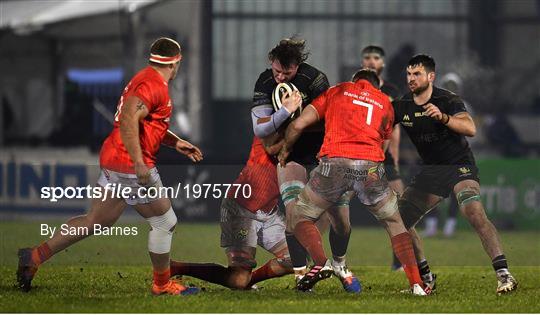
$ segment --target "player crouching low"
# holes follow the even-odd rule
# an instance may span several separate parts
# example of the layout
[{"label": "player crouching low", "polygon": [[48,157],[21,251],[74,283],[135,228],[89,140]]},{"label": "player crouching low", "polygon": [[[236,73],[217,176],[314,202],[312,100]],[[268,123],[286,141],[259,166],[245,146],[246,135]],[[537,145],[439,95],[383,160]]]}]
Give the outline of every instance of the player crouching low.
[{"label": "player crouching low", "polygon": [[[285,143],[279,155],[280,166],[286,161],[292,147],[304,129],[320,120],[325,120],[325,136],[319,155],[321,159],[319,165],[312,171],[308,183],[299,195],[299,199],[295,206],[291,222],[286,222],[294,226],[294,234],[313,259],[315,264],[296,286],[300,291],[310,290],[318,281],[328,277],[334,272],[322,246],[321,235],[314,222],[346,194],[353,190],[360,200],[383,225],[390,236],[393,249],[403,266],[414,295],[427,295],[429,290],[424,291],[414,254],[411,237],[405,228],[398,210],[397,198],[390,188],[384,174],[384,157],[383,144],[392,132],[394,117],[393,109],[388,97],[378,90],[379,81],[375,71],[364,69],[355,73],[351,82],[344,82],[329,89],[314,100],[311,105],[305,108],[300,117],[291,123],[286,130]],[[298,93],[290,101],[301,101]]]},{"label": "player crouching low", "polygon": [[[227,197],[223,199],[221,206],[221,245],[225,250],[228,261],[228,267],[213,263],[198,263],[175,261],[171,261],[171,269],[172,275],[186,275],[234,289],[250,289],[254,284],[264,280],[289,274],[293,272],[285,237],[285,226],[283,213],[278,206],[278,201],[280,194],[277,182],[276,161],[267,153],[276,154],[272,148],[265,147],[259,138],[253,137],[252,146],[248,160],[234,184],[245,185],[250,185],[252,192],[252,197],[246,198],[241,195],[235,196],[230,190]],[[255,257],[257,244],[275,256],[263,266],[252,272],[256,265]]]}]

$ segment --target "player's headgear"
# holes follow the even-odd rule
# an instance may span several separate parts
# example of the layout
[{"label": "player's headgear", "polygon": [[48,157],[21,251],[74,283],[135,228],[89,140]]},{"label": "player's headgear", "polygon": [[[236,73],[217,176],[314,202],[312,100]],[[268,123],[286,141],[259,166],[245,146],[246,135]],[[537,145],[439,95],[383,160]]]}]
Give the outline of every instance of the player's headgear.
[{"label": "player's headgear", "polygon": [[366,46],[362,51],[362,55],[369,54],[377,54],[384,58],[385,54],[384,50],[382,47],[373,45],[369,45],[371,46]]},{"label": "player's headgear", "polygon": [[435,72],[435,63],[434,59],[430,56],[426,54],[420,54],[413,56],[409,61],[407,67],[413,67],[423,65],[427,72]]},{"label": "player's headgear", "polygon": [[281,65],[285,68],[288,68],[293,65],[299,65],[304,62],[308,58],[309,52],[304,52],[305,46],[305,40],[292,37],[294,38],[287,38],[283,39],[269,52],[268,57],[270,61],[278,60]]},{"label": "player's headgear", "polygon": [[371,83],[374,87],[379,88],[380,82],[377,74],[374,70],[365,68],[358,70],[352,77],[351,81],[353,82],[357,82],[359,80],[365,80]]},{"label": "player's headgear", "polygon": [[150,53],[149,61],[156,63],[165,65],[169,64],[173,64],[181,60],[181,47],[178,42],[170,38],[162,37],[154,41],[151,46]]}]

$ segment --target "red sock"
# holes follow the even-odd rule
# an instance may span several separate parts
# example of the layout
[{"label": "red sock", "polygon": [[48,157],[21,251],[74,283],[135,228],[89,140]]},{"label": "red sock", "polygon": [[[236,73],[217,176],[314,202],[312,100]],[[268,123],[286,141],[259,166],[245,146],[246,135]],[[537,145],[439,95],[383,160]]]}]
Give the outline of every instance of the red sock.
[{"label": "red sock", "polygon": [[269,260],[266,264],[252,272],[251,276],[251,280],[249,286],[250,288],[253,284],[269,279],[283,275],[284,274],[280,274],[276,273],[272,267],[272,264],[277,260],[275,259],[271,259],[273,260]]},{"label": "red sock", "polygon": [[49,246],[45,241],[38,246],[33,248],[32,251],[32,261],[38,266],[47,260],[52,256],[52,252]]},{"label": "red sock", "polygon": [[404,232],[393,237],[391,239],[392,246],[395,254],[398,258],[402,265],[411,286],[416,283],[422,284],[422,282],[418,269],[411,238],[408,232]]},{"label": "red sock", "polygon": [[321,235],[314,222],[310,221],[302,221],[295,226],[294,233],[295,236],[305,249],[306,249],[316,265],[321,266],[325,264],[327,260],[322,243]]},{"label": "red sock", "polygon": [[168,283],[170,279],[171,273],[170,268],[167,268],[167,269],[160,271],[154,269],[153,274],[153,282],[158,286],[162,286]]}]

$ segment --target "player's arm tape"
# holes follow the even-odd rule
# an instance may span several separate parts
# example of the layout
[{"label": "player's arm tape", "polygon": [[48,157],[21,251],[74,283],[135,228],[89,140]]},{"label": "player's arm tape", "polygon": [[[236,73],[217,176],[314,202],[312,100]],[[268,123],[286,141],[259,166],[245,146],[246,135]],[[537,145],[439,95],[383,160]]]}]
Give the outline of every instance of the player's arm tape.
[{"label": "player's arm tape", "polygon": [[[290,114],[285,107],[281,107],[279,110],[273,113],[273,108],[265,105],[261,105],[252,108],[251,112],[253,129],[255,136],[262,138],[266,137],[276,132],[279,127],[290,117]],[[270,117],[270,119],[264,122],[259,122],[259,119],[263,117]]]}]

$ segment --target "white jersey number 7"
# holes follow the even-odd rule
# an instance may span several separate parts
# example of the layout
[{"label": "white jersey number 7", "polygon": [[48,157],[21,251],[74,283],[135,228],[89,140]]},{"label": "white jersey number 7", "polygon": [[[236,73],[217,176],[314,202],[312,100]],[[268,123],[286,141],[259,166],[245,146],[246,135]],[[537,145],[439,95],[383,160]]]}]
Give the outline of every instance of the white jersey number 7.
[{"label": "white jersey number 7", "polygon": [[372,115],[373,109],[373,105],[362,101],[356,100],[352,100],[353,104],[365,107],[369,110],[368,111],[366,119],[366,123],[367,125],[371,125]]}]

